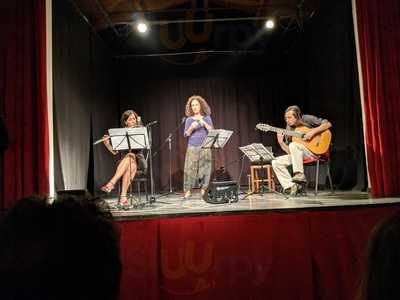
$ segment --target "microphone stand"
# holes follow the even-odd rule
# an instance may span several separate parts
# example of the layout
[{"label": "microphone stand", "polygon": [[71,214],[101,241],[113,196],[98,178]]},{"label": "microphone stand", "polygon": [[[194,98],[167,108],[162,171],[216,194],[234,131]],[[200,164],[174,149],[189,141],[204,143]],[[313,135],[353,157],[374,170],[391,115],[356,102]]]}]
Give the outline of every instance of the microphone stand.
[{"label": "microphone stand", "polygon": [[158,151],[154,153],[154,157],[155,156],[160,152],[164,145],[168,142],[169,156],[169,190],[168,192],[163,194],[158,197],[159,198],[172,194],[175,194],[172,188],[172,138],[175,133],[176,135],[176,133],[182,125],[186,119],[187,118],[183,118],[179,125],[177,126],[173,132],[173,133],[170,132],[167,137]]},{"label": "microphone stand", "polygon": [[146,126],[148,130],[149,141],[149,145],[150,169],[150,185],[151,191],[150,200],[150,204],[154,203],[155,202],[154,189],[153,167],[152,160],[152,133],[151,126],[156,124],[157,122],[158,121],[154,121],[150,123],[146,125]]},{"label": "microphone stand", "polygon": [[153,153],[153,157],[156,157],[160,152],[163,148],[166,143],[169,142],[169,136],[172,140],[173,135],[175,134],[185,121],[186,120],[186,116],[185,118],[182,118],[182,119],[178,126],[171,132],[169,132],[168,136],[157,150]]},{"label": "microphone stand", "polygon": [[169,193],[171,193],[173,192],[172,187],[172,154],[172,149],[171,145],[172,141],[172,136],[171,132],[168,136],[167,141],[168,139],[169,156]]}]

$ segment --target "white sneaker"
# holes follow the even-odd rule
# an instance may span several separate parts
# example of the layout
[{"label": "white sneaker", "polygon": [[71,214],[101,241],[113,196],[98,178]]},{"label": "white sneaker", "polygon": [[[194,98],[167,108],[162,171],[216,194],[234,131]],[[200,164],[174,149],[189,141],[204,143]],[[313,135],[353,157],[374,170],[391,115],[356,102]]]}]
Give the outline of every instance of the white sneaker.
[{"label": "white sneaker", "polygon": [[304,183],[307,182],[305,175],[302,173],[299,173],[295,174],[292,178],[292,182],[300,183]]}]

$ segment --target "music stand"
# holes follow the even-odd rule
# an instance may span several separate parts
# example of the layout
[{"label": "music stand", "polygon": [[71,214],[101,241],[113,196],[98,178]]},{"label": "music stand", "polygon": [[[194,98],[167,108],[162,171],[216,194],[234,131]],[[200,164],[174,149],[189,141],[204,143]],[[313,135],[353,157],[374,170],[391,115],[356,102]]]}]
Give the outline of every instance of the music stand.
[{"label": "music stand", "polygon": [[251,162],[264,161],[268,162],[273,160],[275,158],[272,152],[263,145],[264,144],[258,143],[253,143],[248,145],[240,147],[239,148],[249,159]]},{"label": "music stand", "polygon": [[[148,132],[146,127],[135,127],[131,128],[112,128],[108,130],[111,142],[112,149],[116,151],[123,150],[128,150],[129,154],[133,150],[142,150],[150,148]],[[130,194],[129,198],[130,202],[130,206],[132,206],[132,184],[130,184]],[[134,206],[137,207],[141,205],[141,203],[138,203]],[[132,166],[129,164],[129,168]]]},{"label": "music stand", "polygon": [[111,141],[112,146],[114,151],[124,150],[128,150],[129,152],[132,150],[138,150],[149,149],[149,139],[147,129],[146,127],[135,127],[133,128],[112,128],[108,130]]},{"label": "music stand", "polygon": [[210,130],[209,130],[207,135],[202,144],[201,147],[205,149],[218,148],[223,148],[233,133],[233,131],[221,129],[212,129]]},{"label": "music stand", "polygon": [[[233,134],[233,131],[221,129],[212,129],[208,131],[208,133],[201,146],[202,149],[222,149]],[[215,159],[213,159],[213,165],[214,177],[213,181],[216,182],[216,175],[215,166]]]},{"label": "music stand", "polygon": [[[261,171],[263,171],[264,167],[264,163],[269,162],[270,162],[275,158],[272,152],[273,151],[268,150],[263,144],[259,143],[253,143],[248,145],[240,147],[239,148],[245,155],[249,159],[251,163],[258,162],[260,162],[261,167]],[[261,186],[260,190],[262,196],[262,192],[265,187],[264,184],[264,179],[262,179],[261,182]],[[254,194],[254,192],[252,192],[245,196],[245,198],[250,195]]]}]

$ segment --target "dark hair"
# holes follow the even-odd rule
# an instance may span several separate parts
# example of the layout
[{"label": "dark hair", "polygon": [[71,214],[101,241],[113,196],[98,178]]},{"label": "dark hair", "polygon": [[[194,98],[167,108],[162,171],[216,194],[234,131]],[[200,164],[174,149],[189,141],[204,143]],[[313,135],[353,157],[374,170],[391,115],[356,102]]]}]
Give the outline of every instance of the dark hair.
[{"label": "dark hair", "polygon": [[399,213],[388,218],[376,226],[372,232],[368,245],[366,254],[364,258],[364,263],[358,291],[357,299],[362,300],[383,300],[400,299],[400,286],[398,282],[400,275],[400,214]]},{"label": "dark hair", "polygon": [[290,111],[292,112],[297,121],[297,125],[303,125],[303,123],[301,117],[301,111],[299,107],[300,106],[295,105],[291,105],[293,106],[289,106],[285,111],[285,114]]},{"label": "dark hair", "polygon": [[107,206],[103,200],[98,198],[76,197],[66,195],[50,205],[46,198],[34,197],[23,199],[14,206],[4,218],[0,224],[0,295],[3,300],[14,299],[96,299],[113,300],[118,298],[121,272],[121,264],[119,250],[119,235]]},{"label": "dark hair", "polygon": [[193,116],[194,113],[193,112],[191,106],[192,101],[196,100],[199,102],[200,106],[200,112],[203,116],[207,116],[211,115],[211,110],[208,104],[204,98],[198,95],[192,95],[192,96],[188,98],[185,108],[185,115],[188,117]]},{"label": "dark hair", "polygon": [[135,111],[131,110],[128,110],[124,111],[121,117],[120,121],[121,127],[125,127],[126,126],[125,121],[133,114],[135,117],[137,121],[137,125],[141,125],[139,121],[139,117],[137,113]]}]

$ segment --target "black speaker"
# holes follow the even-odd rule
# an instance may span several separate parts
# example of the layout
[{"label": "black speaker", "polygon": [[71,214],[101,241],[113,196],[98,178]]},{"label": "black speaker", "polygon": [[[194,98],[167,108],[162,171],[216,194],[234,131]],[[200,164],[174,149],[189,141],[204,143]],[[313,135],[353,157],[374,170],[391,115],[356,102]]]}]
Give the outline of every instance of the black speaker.
[{"label": "black speaker", "polygon": [[238,197],[238,186],[236,181],[222,181],[218,182],[214,181],[209,184],[208,188],[203,196],[203,200],[208,203],[215,204],[221,204],[231,202],[238,202],[239,198]]}]

